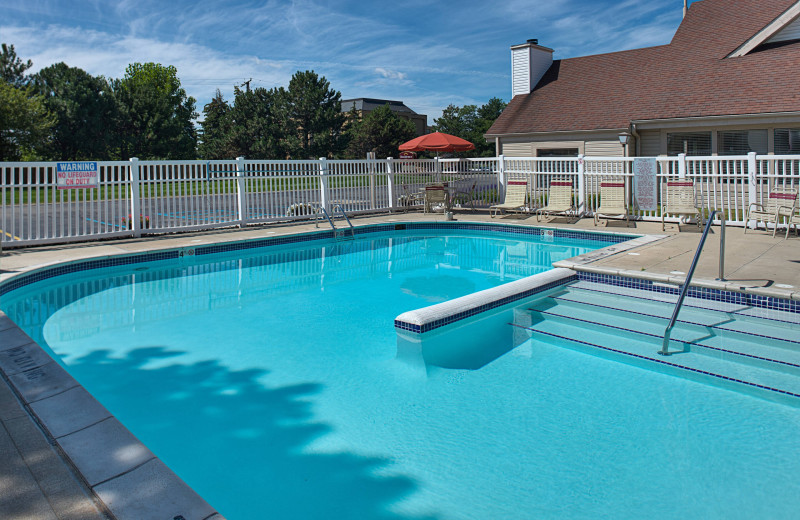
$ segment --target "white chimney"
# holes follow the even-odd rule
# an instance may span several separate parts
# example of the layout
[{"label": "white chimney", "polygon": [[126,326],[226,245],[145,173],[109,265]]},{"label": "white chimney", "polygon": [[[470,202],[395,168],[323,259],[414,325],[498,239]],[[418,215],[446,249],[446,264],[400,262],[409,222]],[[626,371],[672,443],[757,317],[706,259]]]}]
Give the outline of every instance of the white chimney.
[{"label": "white chimney", "polygon": [[511,46],[512,77],[512,98],[519,94],[526,94],[530,93],[551,65],[553,60],[552,57],[553,49],[538,45],[538,40],[534,39],[530,39],[524,44]]}]

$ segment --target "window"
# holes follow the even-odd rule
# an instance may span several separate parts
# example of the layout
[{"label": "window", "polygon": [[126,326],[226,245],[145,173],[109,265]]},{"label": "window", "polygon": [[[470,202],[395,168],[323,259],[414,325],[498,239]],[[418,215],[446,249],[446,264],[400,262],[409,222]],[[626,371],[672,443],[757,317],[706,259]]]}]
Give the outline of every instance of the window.
[{"label": "window", "polygon": [[759,154],[764,154],[768,153],[768,145],[767,141],[768,137],[766,128],[762,130],[745,130],[723,131],[719,131],[719,155],[745,155],[751,152],[755,152]]},{"label": "window", "polygon": [[556,148],[548,149],[541,148],[536,151],[538,157],[577,157],[579,153],[578,148]]},{"label": "window", "polygon": [[674,156],[682,153],[692,156],[706,156],[711,155],[711,132],[687,132],[683,133],[667,133],[667,149],[668,155]]},{"label": "window", "polygon": [[774,134],[774,153],[779,154],[800,154],[800,128],[785,128],[783,129],[775,129]]}]

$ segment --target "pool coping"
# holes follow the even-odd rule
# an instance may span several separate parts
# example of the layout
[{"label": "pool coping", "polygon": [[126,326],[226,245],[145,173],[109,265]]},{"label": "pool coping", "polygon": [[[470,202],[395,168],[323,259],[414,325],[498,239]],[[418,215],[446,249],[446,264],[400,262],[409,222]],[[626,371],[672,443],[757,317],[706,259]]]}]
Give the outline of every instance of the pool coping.
[{"label": "pool coping", "polygon": [[[51,445],[55,447],[85,486],[114,517],[143,519],[172,518],[219,520],[224,518],[141,443],[71,376],[7,316],[0,311],[0,371],[28,414],[38,423]],[[515,285],[505,284],[492,296],[495,306],[523,285],[526,291],[535,290],[535,284],[558,285],[565,283],[578,270],[593,271],[587,264],[661,239],[666,236],[589,230],[567,231],[557,228],[524,226],[498,223],[401,222],[356,227],[355,235],[366,235],[365,228],[387,230],[410,229],[442,229],[450,227],[487,230],[514,230],[521,234],[553,236],[606,236],[613,242],[608,246],[553,265],[556,269],[534,276],[535,280]],[[236,240],[193,246],[168,247],[146,251],[88,254],[83,259],[49,262],[0,277],[0,294],[39,280],[71,272],[110,266],[283,244],[335,238],[335,231],[306,231],[282,236]],[[419,325],[438,322],[446,315],[453,316],[452,302],[460,303],[456,299],[445,303],[433,313],[423,313]],[[474,293],[468,312],[477,313],[479,300],[486,294]],[[662,276],[635,272],[636,277],[662,282]],[[619,270],[595,269],[600,274],[622,275]],[[126,463],[120,464],[111,453],[125,453]],[[156,497],[144,502],[135,499],[144,495]],[[64,409],[75,411],[65,416]]]},{"label": "pool coping", "polygon": [[[49,443],[58,453],[79,481],[96,499],[96,505],[118,520],[131,519],[142,520],[172,518],[211,520],[224,520],[222,516],[160,460],[38,344],[34,341],[4,313],[0,311],[0,368],[3,378],[28,414],[37,424]],[[148,500],[136,499],[147,495]]]}]

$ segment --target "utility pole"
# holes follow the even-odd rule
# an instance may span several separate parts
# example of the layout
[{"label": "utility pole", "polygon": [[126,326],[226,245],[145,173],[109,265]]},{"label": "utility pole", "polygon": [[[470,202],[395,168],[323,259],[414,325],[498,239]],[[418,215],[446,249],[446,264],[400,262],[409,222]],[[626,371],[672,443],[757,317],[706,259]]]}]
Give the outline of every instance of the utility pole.
[{"label": "utility pole", "polygon": [[252,80],[252,78],[250,78],[250,79],[246,81],[241,85],[239,86],[246,86],[246,92],[250,93],[250,84]]}]

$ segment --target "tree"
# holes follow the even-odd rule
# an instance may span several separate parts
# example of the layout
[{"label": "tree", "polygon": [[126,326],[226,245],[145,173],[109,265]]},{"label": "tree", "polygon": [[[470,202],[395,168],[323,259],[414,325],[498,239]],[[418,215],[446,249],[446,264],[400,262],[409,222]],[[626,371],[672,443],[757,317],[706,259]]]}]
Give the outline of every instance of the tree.
[{"label": "tree", "polygon": [[24,86],[27,82],[25,71],[33,66],[31,60],[23,62],[17,56],[13,45],[8,45],[3,42],[0,48],[0,77],[13,86],[19,88]]},{"label": "tree", "polygon": [[111,159],[114,142],[117,106],[109,84],[103,77],[93,77],[81,69],[69,67],[62,62],[43,69],[33,76],[31,80],[32,88],[43,97],[45,105],[56,117],[48,157],[55,160]]},{"label": "tree", "polygon": [[477,117],[477,105],[466,105],[462,108],[451,104],[443,110],[442,116],[434,120],[433,130],[454,135],[469,140]]},{"label": "tree", "polygon": [[486,157],[490,157],[495,155],[496,151],[494,143],[488,143],[483,136],[487,133],[489,129],[508,104],[499,98],[493,97],[487,103],[478,108],[474,132],[476,149],[475,151],[477,156]]},{"label": "tree", "polygon": [[350,118],[354,118],[348,126],[348,133],[350,140],[347,150],[347,157],[363,159],[367,152],[374,151],[379,159],[397,155],[399,145],[415,137],[416,133],[414,124],[409,120],[398,117],[387,104],[366,114],[360,121],[355,111],[351,111]]},{"label": "tree", "polygon": [[202,159],[228,159],[237,157],[238,152],[232,142],[231,133],[233,123],[231,114],[232,108],[225,99],[218,88],[212,101],[205,105],[203,110],[204,120],[200,122],[201,128],[199,136],[198,154]]},{"label": "tree", "polygon": [[471,142],[475,145],[475,150],[469,153],[470,155],[487,157],[495,155],[494,145],[486,142],[485,134],[506,106],[506,103],[498,98],[492,98],[486,104],[479,107],[475,105],[466,105],[462,107],[451,105],[446,108],[440,118],[434,120],[433,130],[458,136]]},{"label": "tree", "polygon": [[195,110],[195,99],[187,95],[180,83],[175,67],[152,63],[134,63],[127,67],[124,78],[113,83],[113,89],[119,104],[119,112],[120,116],[118,125],[121,135],[121,158],[126,159],[135,156],[141,159],[192,159],[196,157],[196,132],[192,120],[197,117]]},{"label": "tree", "polygon": [[279,89],[280,101],[285,105],[287,120],[299,139],[299,146],[294,152],[295,158],[317,158],[339,155],[346,145],[343,133],[346,115],[341,112],[341,93],[330,88],[330,83],[312,71],[297,72],[293,75],[287,90]]},{"label": "tree", "polygon": [[54,118],[47,110],[41,96],[32,95],[28,89],[17,89],[5,80],[0,80],[0,161],[33,160],[41,158],[49,136],[50,130],[54,123]]},{"label": "tree", "polygon": [[247,158],[284,159],[288,157],[293,149],[297,149],[297,137],[288,133],[286,128],[287,120],[284,107],[281,102],[282,94],[276,89],[256,88],[252,90],[242,91],[236,87],[234,105],[230,113],[230,124],[229,137],[231,146],[236,150],[236,154]]}]

